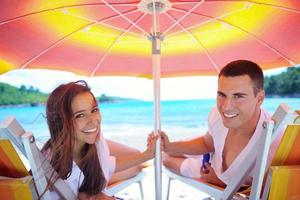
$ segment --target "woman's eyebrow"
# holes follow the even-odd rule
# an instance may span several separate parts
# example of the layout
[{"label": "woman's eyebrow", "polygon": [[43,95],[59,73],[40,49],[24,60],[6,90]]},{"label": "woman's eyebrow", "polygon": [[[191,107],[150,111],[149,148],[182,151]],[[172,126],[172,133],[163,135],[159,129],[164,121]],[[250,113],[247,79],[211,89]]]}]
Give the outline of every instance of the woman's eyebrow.
[{"label": "woman's eyebrow", "polygon": [[74,111],[73,115],[77,115],[76,114],[84,112],[86,110],[80,110],[75,112]]},{"label": "woman's eyebrow", "polygon": [[99,108],[99,106],[100,105],[96,104],[92,107],[92,109]]}]

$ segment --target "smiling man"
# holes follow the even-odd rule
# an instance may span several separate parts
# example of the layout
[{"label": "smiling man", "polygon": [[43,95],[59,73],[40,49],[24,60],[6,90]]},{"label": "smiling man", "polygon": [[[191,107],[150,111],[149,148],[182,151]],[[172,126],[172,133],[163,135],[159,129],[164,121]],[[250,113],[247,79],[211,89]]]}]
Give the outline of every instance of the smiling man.
[{"label": "smiling man", "polygon": [[[217,102],[217,106],[213,108],[208,117],[208,131],[203,135],[194,139],[186,141],[170,142],[167,135],[161,131],[163,149],[166,154],[163,161],[165,166],[175,172],[184,176],[195,178],[201,178],[210,183],[225,187],[230,181],[239,171],[240,163],[246,159],[244,155],[252,149],[255,141],[259,140],[262,133],[262,122],[270,116],[265,110],[261,108],[265,95],[263,88],[264,77],[261,68],[256,64],[250,61],[244,60],[237,60],[226,65],[221,71],[218,79]],[[183,155],[201,155],[208,153],[214,154],[210,164],[205,164],[205,171],[202,166],[201,159],[197,158],[186,157]],[[244,184],[251,184],[251,176]]]}]

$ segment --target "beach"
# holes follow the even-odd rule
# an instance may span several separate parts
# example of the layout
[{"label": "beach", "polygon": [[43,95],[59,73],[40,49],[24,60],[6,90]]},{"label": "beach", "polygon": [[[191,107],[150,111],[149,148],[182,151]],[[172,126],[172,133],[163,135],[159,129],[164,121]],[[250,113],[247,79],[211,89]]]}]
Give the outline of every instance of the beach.
[{"label": "beach", "polygon": [[[181,182],[176,180],[172,180],[170,190],[169,199],[172,200],[177,200],[181,199],[188,200],[200,200],[210,196]],[[144,171],[148,174],[147,175],[143,181],[144,199],[145,200],[154,200],[155,198],[155,186],[154,171],[153,167],[149,167]],[[140,200],[141,198],[138,184],[135,183],[117,194],[115,195],[118,197],[123,198],[126,200]],[[162,173],[162,199],[166,199],[167,191],[167,187],[168,179],[166,175]]]},{"label": "beach", "polygon": [[[153,106],[152,102],[142,101],[130,101],[128,102],[106,103],[100,104],[100,108],[102,116],[102,132],[106,138],[125,144],[143,151],[145,149],[147,136],[153,129]],[[167,132],[171,141],[180,140],[195,137],[206,132],[206,123],[208,113],[215,104],[215,100],[211,99],[196,100],[166,101],[161,103],[161,112],[162,130]],[[18,107],[0,108],[0,121],[2,121],[8,116],[13,116],[19,121],[26,131],[33,132],[38,142],[43,143],[49,138],[48,130],[45,118],[45,107],[42,105],[34,107]],[[172,181],[172,185],[170,195],[170,199],[204,199],[207,195],[178,181]],[[288,98],[284,99],[278,98],[266,99],[263,106],[272,114],[281,102],[287,103],[293,109],[300,109],[300,102],[298,99]],[[145,200],[155,199],[153,161],[148,161],[153,166],[146,169],[147,176],[143,181],[143,185],[145,196]],[[116,195],[126,199],[136,200],[140,199],[138,185],[134,184]],[[162,190],[163,200],[166,194],[167,177],[163,175]]]}]

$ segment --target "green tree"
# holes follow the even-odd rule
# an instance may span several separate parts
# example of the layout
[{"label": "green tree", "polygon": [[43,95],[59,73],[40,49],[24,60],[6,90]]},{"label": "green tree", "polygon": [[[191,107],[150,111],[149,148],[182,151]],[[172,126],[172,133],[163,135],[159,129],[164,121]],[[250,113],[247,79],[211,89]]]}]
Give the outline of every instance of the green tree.
[{"label": "green tree", "polygon": [[27,90],[25,86],[23,85],[19,88],[14,87],[8,84],[2,83],[0,83],[0,105],[10,105],[25,104],[36,105],[40,103],[45,103],[46,100],[48,95],[38,92],[32,87],[34,91]]},{"label": "green tree", "polygon": [[20,92],[24,92],[27,91],[26,86],[25,85],[21,85],[21,87],[19,89]]},{"label": "green tree", "polygon": [[265,90],[267,95],[271,95],[290,96],[300,96],[300,67],[291,67],[286,70],[286,71],[279,74],[278,75],[268,76],[265,77],[265,86],[264,84]]},{"label": "green tree", "polygon": [[31,92],[35,92],[35,90],[33,86],[30,86],[28,90],[26,91]]}]

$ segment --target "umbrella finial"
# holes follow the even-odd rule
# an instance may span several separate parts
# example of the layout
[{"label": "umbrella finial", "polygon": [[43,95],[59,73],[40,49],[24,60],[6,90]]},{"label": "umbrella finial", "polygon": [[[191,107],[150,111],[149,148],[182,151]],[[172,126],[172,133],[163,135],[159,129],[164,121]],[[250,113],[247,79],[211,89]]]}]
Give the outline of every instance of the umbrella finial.
[{"label": "umbrella finial", "polygon": [[[170,2],[167,0],[142,0],[138,5],[139,10],[145,13],[147,13],[152,14],[155,9],[155,12],[160,13],[162,13],[168,10],[172,7]],[[154,9],[153,8],[154,6]]]}]

